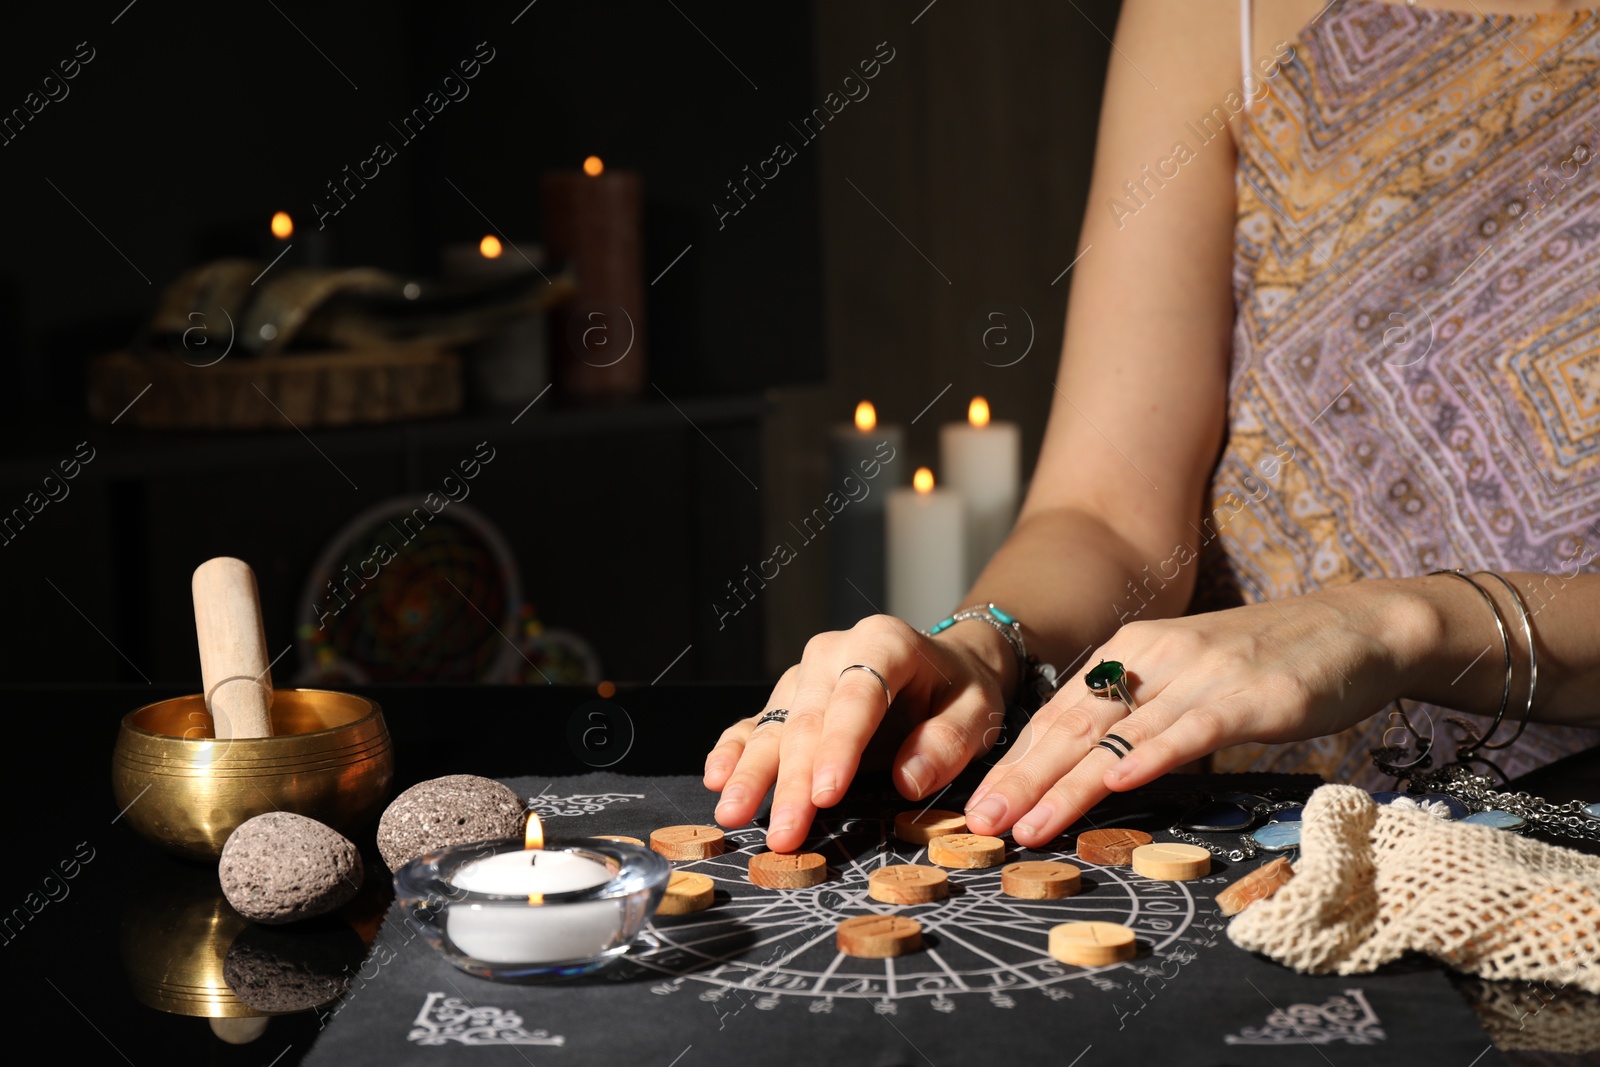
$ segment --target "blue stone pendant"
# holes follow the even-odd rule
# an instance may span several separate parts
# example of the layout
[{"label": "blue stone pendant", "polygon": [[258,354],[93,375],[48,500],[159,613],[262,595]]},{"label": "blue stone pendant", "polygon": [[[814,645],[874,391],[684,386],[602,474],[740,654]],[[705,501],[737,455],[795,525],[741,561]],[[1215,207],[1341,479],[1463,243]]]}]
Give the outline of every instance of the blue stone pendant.
[{"label": "blue stone pendant", "polygon": [[1304,806],[1295,806],[1274,811],[1269,818],[1269,822],[1302,822]]},{"label": "blue stone pendant", "polygon": [[1252,838],[1261,849],[1271,852],[1280,852],[1296,848],[1300,845],[1301,823],[1297,822],[1270,822],[1253,833]]},{"label": "blue stone pendant", "polygon": [[1519,830],[1526,826],[1525,820],[1511,813],[1500,810],[1491,810],[1466,815],[1461,821],[1465,823],[1490,826],[1498,829],[1511,830]]},{"label": "blue stone pendant", "polygon": [[1257,824],[1258,818],[1254,813],[1235,803],[1223,801],[1213,801],[1196,807],[1185,813],[1178,824],[1183,829],[1199,832],[1242,832]]}]

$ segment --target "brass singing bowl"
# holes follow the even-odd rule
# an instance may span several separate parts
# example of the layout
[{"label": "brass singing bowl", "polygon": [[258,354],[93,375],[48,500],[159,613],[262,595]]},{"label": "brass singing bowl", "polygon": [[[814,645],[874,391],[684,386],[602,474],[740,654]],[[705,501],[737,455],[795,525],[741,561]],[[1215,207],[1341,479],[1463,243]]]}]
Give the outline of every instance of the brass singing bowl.
[{"label": "brass singing bowl", "polygon": [[271,712],[273,737],[215,740],[203,697],[197,694],[158,702],[137,709],[123,718],[113,757],[113,792],[124,819],[140,834],[167,851],[191,859],[216,861],[231,831],[250,817],[272,811],[287,811],[317,819],[346,834],[357,830],[379,813],[388,796],[394,773],[392,743],[377,703],[344,693],[307,689],[275,689]]}]

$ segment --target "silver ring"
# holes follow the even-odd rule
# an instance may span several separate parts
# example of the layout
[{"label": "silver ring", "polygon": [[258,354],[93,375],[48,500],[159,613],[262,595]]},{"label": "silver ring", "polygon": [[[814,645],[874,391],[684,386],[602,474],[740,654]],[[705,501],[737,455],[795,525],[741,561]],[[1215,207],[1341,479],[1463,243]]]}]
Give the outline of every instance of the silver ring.
[{"label": "silver ring", "polygon": [[844,668],[840,673],[841,679],[847,672],[859,670],[868,672],[879,682],[886,699],[886,705],[892,705],[893,697],[886,681],[880,673],[871,667],[863,664],[856,664]]},{"label": "silver ring", "polygon": [[751,732],[769,723],[776,723],[781,724],[787,721],[790,712],[786,709],[770,709],[758,717]]},{"label": "silver ring", "polygon": [[1099,664],[1084,675],[1085,684],[1093,695],[1102,699],[1116,699],[1121,701],[1131,713],[1137,710],[1137,705],[1127,687],[1127,672],[1120,662],[1102,660]]}]

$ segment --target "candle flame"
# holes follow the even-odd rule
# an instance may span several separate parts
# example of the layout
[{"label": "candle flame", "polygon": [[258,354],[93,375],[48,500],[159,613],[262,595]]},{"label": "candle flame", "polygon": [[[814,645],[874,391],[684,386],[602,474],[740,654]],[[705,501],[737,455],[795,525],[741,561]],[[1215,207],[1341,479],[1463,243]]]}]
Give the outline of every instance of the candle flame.
[{"label": "candle flame", "polygon": [[934,476],[929,468],[921,467],[915,473],[913,479],[913,487],[918,494],[929,494],[934,488]]},{"label": "candle flame", "polygon": [[291,216],[286,211],[278,211],[271,217],[270,228],[273,236],[281,240],[286,239],[292,235],[294,227]]},{"label": "candle flame", "polygon": [[870,401],[862,400],[855,409],[855,427],[862,432],[868,432],[874,429],[877,423],[875,407]]},{"label": "candle flame", "polygon": [[604,165],[600,157],[593,155],[589,155],[583,162],[582,168],[585,174],[591,177],[598,177],[604,172]]},{"label": "candle flame", "polygon": [[480,254],[486,259],[495,259],[501,256],[503,249],[501,241],[495,236],[491,234],[483,237],[480,242],[479,247]]},{"label": "candle flame", "polygon": [[[544,842],[544,836],[541,822],[536,812],[528,811],[525,829],[524,844],[525,850],[535,850],[542,849]],[[543,894],[533,893],[528,896],[529,905],[537,906],[543,904]],[[538,857],[532,857],[536,861]]]},{"label": "candle flame", "polygon": [[983,396],[978,396],[973,398],[969,405],[968,418],[971,425],[976,428],[986,427],[990,421],[990,411],[989,404]]}]

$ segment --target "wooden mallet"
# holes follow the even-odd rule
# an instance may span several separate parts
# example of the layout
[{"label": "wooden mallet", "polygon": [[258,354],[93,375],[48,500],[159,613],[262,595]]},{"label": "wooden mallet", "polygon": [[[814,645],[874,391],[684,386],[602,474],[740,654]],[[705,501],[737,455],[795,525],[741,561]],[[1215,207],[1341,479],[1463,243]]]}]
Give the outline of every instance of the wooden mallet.
[{"label": "wooden mallet", "polygon": [[206,705],[212,713],[214,736],[219,739],[272,736],[270,713],[272,683],[256,579],[250,567],[238,558],[218,557],[199,565],[192,578],[192,591]]}]

